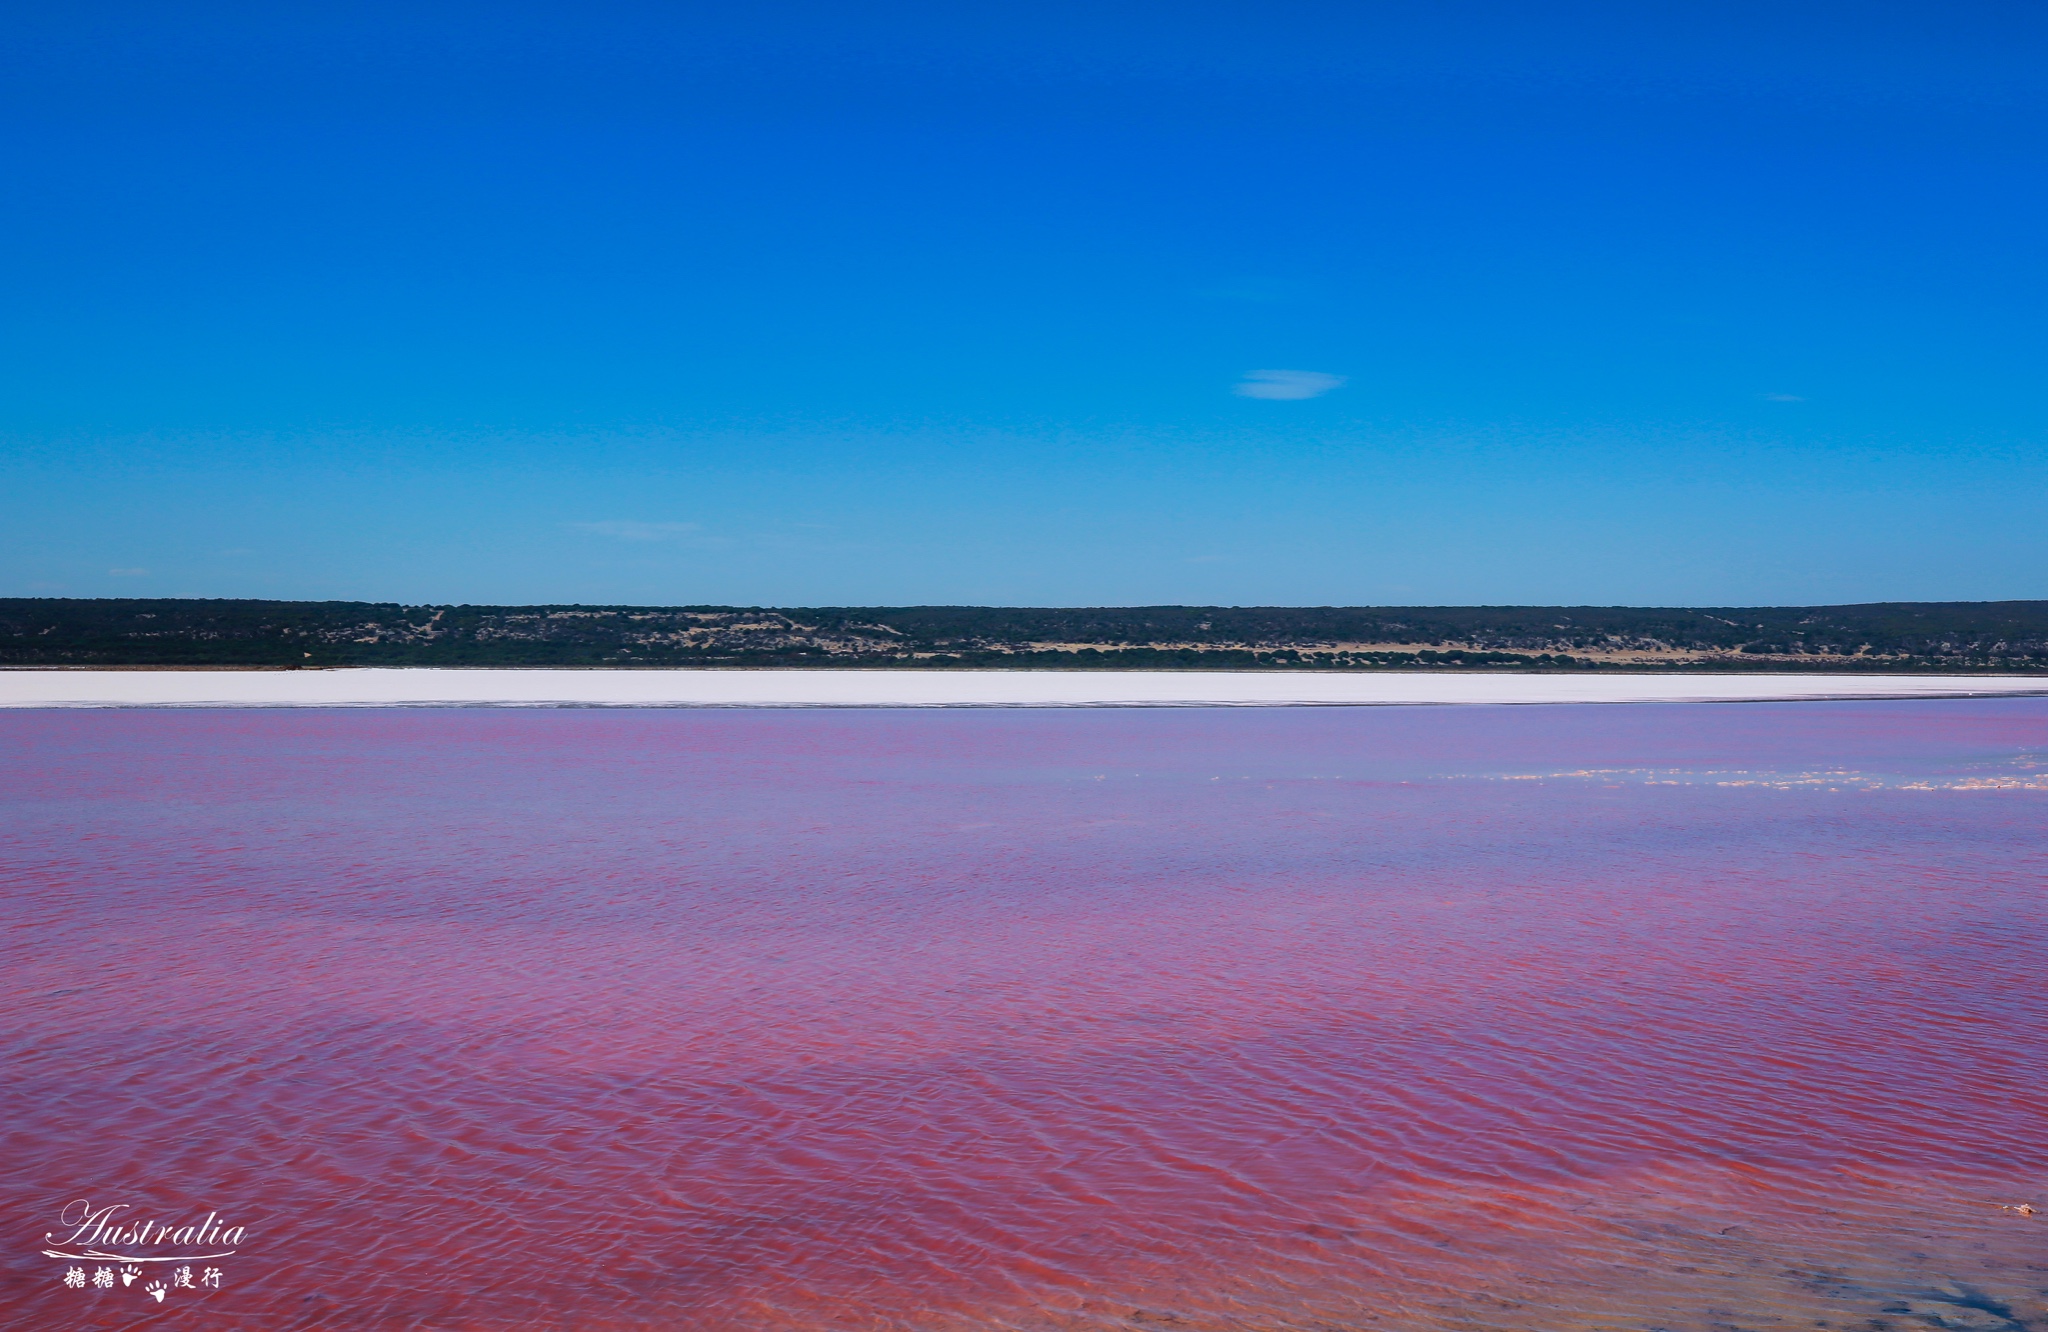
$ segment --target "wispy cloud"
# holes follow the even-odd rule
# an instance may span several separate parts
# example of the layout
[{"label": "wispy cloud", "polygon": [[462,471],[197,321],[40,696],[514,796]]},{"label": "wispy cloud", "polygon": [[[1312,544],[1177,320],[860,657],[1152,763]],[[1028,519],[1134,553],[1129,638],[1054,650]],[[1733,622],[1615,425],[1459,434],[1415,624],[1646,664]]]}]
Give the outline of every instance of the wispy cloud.
[{"label": "wispy cloud", "polygon": [[1301,283],[1281,280],[1253,279],[1198,290],[1195,294],[1201,299],[1259,304],[1278,304],[1297,299],[1303,295],[1305,289]]},{"label": "wispy cloud", "polygon": [[1806,400],[1803,396],[1786,393],[1766,393],[1762,395],[1765,401],[1784,403],[1791,403],[1802,402]]},{"label": "wispy cloud", "polygon": [[1240,396],[1270,400],[1299,400],[1315,398],[1342,386],[1347,377],[1327,373],[1297,370],[1256,370],[1246,374],[1233,391]]},{"label": "wispy cloud", "polygon": [[108,574],[112,576],[145,576],[150,572],[145,568],[124,568],[118,567],[108,569]]},{"label": "wispy cloud", "polygon": [[700,530],[700,524],[685,522],[648,522],[629,520],[609,520],[605,521],[571,523],[566,525],[574,529],[629,541],[662,541],[679,539],[693,535]]}]

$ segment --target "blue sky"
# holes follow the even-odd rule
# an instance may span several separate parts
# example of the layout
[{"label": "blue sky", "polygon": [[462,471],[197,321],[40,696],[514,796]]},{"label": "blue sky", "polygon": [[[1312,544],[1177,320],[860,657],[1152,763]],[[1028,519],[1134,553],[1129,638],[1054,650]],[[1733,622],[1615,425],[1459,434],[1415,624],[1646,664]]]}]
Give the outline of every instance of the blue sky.
[{"label": "blue sky", "polygon": [[2048,247],[2048,10],[2028,4],[1575,3],[783,4],[7,5],[0,81],[0,594],[331,597],[422,601],[806,604],[1465,603],[1733,604],[2048,597]]}]

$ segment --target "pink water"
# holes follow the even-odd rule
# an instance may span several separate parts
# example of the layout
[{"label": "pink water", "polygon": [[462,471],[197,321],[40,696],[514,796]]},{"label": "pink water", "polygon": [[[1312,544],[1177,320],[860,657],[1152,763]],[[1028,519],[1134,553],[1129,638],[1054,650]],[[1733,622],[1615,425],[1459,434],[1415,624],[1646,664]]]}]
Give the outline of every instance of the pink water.
[{"label": "pink water", "polygon": [[[1712,706],[1044,711],[606,711],[71,712],[0,714],[0,1237],[0,1317],[20,1327],[897,1329],[2048,1328],[2048,1221],[1999,1207],[2048,1199],[2048,702],[1995,701]],[[217,1288],[68,1287],[43,1238],[78,1198],[173,1220],[217,1211],[248,1230]]]}]

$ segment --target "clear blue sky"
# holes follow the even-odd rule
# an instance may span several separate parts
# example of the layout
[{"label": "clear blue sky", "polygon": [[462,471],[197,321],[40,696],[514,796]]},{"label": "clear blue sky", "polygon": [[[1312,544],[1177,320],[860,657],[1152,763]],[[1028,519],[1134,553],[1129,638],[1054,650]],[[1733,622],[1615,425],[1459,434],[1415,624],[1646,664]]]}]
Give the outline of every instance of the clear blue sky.
[{"label": "clear blue sky", "polygon": [[2048,8],[2036,3],[1351,3],[487,4],[16,4],[0,14],[0,593],[757,604],[1506,603],[1736,604],[2048,597]]}]

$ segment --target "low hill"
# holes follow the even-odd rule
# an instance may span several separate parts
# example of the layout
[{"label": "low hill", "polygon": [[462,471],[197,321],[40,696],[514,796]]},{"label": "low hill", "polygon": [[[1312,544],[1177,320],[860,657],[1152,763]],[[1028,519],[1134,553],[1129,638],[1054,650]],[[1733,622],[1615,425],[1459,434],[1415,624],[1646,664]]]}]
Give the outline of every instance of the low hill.
[{"label": "low hill", "polygon": [[425,606],[359,602],[0,598],[0,666],[263,666],[433,665],[454,666],[904,666],[1344,669],[1637,670],[2048,671],[2048,601],[1896,603],[1817,607],[1236,607],[1000,608],[981,607],[761,608],[714,606]]}]

